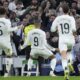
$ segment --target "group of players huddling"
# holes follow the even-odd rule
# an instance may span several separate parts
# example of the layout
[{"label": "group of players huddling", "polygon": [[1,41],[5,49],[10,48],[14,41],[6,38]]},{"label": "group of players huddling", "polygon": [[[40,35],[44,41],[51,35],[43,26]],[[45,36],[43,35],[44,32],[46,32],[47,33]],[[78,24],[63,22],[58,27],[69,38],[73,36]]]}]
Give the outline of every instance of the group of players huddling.
[{"label": "group of players huddling", "polygon": [[[44,58],[45,59],[46,59],[50,58],[51,60],[50,64],[52,71],[49,73],[53,76],[55,76],[54,71],[56,63],[56,59],[54,54],[51,52],[57,50],[61,54],[62,58],[62,65],[64,72],[64,78],[65,80],[69,80],[69,68],[74,72],[73,68],[71,64],[72,64],[72,60],[71,51],[75,43],[76,28],[75,19],[71,16],[68,14],[69,10],[69,8],[67,4],[65,2],[62,7],[63,11],[63,15],[56,17],[56,18],[53,22],[51,28],[51,32],[53,32],[57,31],[59,35],[59,45],[58,49],[50,47],[47,42],[46,37],[46,35],[44,31],[40,29],[41,23],[39,19],[33,23],[35,23],[35,29],[32,30],[28,32],[28,34],[26,38],[26,41],[24,41],[24,44],[20,46],[20,49],[24,49],[26,46],[31,45],[31,48],[30,57],[28,61],[28,70],[30,70],[32,68],[33,60],[38,58],[38,56],[40,56]],[[9,75],[9,70],[10,72],[12,61],[13,63],[12,56],[12,48],[10,40],[10,34],[11,32],[19,29],[23,27],[21,24],[21,26],[11,27],[11,23],[9,19],[6,18],[6,10],[2,7],[0,7],[0,55],[2,52],[2,50],[4,50],[7,57],[6,62],[7,62],[6,67],[6,71],[4,75],[4,77],[10,76]]]}]

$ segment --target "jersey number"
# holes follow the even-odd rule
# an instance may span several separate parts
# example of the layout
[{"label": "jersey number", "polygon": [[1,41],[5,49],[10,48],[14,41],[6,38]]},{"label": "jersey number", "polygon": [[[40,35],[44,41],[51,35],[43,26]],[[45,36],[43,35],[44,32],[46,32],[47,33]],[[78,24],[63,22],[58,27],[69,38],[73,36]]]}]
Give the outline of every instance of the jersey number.
[{"label": "jersey number", "polygon": [[[0,31],[0,36],[2,36],[3,35],[3,31],[1,29]],[[0,25],[0,27],[1,27],[1,26]]]},{"label": "jersey number", "polygon": [[61,25],[62,34],[68,34],[69,32],[69,24],[67,23],[63,24],[59,24]]},{"label": "jersey number", "polygon": [[34,46],[38,46],[39,44],[38,37],[34,37]]}]

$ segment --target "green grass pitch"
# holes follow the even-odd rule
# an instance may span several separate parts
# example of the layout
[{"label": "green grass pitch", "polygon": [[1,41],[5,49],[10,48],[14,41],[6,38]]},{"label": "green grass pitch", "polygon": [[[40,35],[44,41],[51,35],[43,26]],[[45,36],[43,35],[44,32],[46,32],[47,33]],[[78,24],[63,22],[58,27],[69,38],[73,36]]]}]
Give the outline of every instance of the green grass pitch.
[{"label": "green grass pitch", "polygon": [[[57,77],[44,76],[40,76],[36,77],[36,76],[25,77],[21,77],[15,76],[16,77],[11,77],[3,78],[5,77],[0,77],[0,80],[64,80],[64,77],[63,76]],[[76,77],[78,76],[73,76],[75,77],[70,77],[70,80],[80,80],[80,76]]]}]

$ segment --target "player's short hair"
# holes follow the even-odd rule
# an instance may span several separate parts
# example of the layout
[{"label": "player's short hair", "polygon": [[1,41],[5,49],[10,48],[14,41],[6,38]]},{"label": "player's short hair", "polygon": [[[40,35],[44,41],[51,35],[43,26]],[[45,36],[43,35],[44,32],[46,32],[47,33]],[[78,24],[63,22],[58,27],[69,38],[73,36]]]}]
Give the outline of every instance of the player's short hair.
[{"label": "player's short hair", "polygon": [[67,3],[63,3],[62,6],[63,11],[64,13],[68,13],[69,11],[69,7]]},{"label": "player's short hair", "polygon": [[34,22],[35,28],[40,28],[41,26],[41,19],[37,17],[34,19]]},{"label": "player's short hair", "polygon": [[41,19],[37,18],[35,18],[34,21],[34,23],[41,23]]},{"label": "player's short hair", "polygon": [[6,13],[6,9],[4,7],[0,6],[0,15],[4,15]]}]

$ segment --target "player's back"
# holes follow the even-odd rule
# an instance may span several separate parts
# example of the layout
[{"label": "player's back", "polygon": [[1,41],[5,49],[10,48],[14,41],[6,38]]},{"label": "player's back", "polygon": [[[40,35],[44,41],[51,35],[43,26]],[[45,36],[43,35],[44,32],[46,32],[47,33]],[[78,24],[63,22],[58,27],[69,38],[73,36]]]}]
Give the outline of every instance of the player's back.
[{"label": "player's back", "polygon": [[10,32],[9,34],[8,28],[9,26],[10,28],[11,24],[9,20],[5,18],[0,18],[0,39],[3,38],[8,37],[9,36],[10,38]]},{"label": "player's back", "polygon": [[73,17],[68,15],[60,15],[62,16],[58,16],[56,20],[57,20],[57,26],[59,34],[59,37],[64,37],[65,36],[66,37],[73,36],[73,31],[75,31],[76,30],[75,25],[75,21]]},{"label": "player's back", "polygon": [[29,39],[31,44],[31,48],[44,49],[46,44],[46,37],[45,32],[39,29],[33,29],[35,30],[31,30],[29,35],[30,39]]}]

